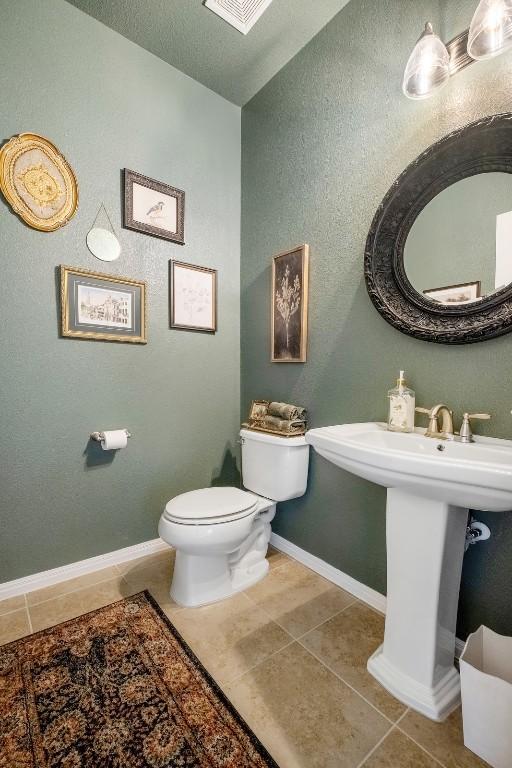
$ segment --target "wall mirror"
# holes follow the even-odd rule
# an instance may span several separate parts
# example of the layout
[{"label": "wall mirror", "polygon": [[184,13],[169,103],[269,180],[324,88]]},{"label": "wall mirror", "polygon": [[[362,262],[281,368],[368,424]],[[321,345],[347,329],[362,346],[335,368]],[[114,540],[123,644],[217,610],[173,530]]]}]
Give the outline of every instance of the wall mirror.
[{"label": "wall mirror", "polygon": [[373,303],[386,320],[401,331],[417,338],[438,343],[457,344],[476,342],[498,336],[512,330],[512,112],[480,120],[448,135],[422,153],[399,177],[388,192],[375,215],[367,241],[365,255],[365,275],[368,291]]}]

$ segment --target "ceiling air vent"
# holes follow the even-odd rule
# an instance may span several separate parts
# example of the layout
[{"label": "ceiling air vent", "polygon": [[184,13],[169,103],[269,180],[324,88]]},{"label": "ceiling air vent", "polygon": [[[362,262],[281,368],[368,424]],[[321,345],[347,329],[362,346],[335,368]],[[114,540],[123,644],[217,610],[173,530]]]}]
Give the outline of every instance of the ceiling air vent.
[{"label": "ceiling air vent", "polygon": [[270,5],[273,0],[205,0],[205,6],[211,10],[243,34],[247,34],[252,27]]}]

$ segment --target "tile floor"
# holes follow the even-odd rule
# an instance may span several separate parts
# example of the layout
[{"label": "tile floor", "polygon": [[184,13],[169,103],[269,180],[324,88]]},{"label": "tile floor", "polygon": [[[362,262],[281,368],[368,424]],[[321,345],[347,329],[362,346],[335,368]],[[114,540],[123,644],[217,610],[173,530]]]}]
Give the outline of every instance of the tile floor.
[{"label": "tile floor", "polygon": [[115,601],[147,588],[282,768],[454,768],[475,768],[488,765],[463,747],[460,712],[454,713],[444,724],[436,724],[407,709],[382,689],[366,671],[366,659],[381,642],[385,620],[380,614],[285,555],[272,551],[269,556],[271,571],[262,582],[224,602],[197,609],[181,609],[168,595],[174,553],[161,553],[0,602],[0,645]]}]

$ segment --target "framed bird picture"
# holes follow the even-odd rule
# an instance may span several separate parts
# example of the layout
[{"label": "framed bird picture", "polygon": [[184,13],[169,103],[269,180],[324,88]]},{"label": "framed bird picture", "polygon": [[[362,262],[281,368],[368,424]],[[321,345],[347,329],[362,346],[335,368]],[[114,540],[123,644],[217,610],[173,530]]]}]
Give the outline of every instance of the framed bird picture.
[{"label": "framed bird picture", "polygon": [[130,229],[161,238],[183,245],[184,241],[184,217],[185,195],[183,191],[130,170],[124,168],[124,227]]}]

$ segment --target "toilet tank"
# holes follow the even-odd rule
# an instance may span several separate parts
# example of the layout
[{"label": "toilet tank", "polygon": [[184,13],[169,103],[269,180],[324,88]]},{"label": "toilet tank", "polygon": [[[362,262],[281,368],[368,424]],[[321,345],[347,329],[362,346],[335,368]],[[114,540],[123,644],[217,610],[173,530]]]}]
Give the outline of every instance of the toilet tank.
[{"label": "toilet tank", "polygon": [[240,433],[242,446],[242,470],[243,484],[246,489],[264,497],[278,502],[302,496],[306,492],[308,474],[309,456],[309,446],[306,442],[304,436],[283,437],[242,429]]}]

